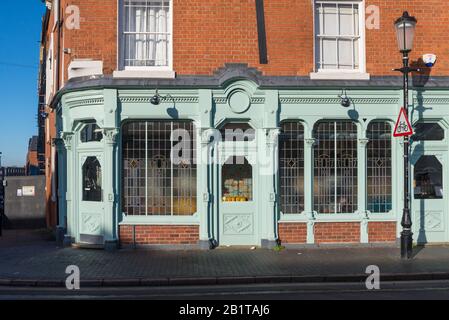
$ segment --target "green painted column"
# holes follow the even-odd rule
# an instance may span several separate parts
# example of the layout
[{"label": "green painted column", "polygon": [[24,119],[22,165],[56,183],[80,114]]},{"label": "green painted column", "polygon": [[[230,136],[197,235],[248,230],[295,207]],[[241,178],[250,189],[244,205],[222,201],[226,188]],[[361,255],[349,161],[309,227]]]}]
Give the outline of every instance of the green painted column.
[{"label": "green painted column", "polygon": [[197,145],[198,150],[197,159],[197,176],[198,204],[197,209],[199,217],[200,223],[199,229],[200,247],[204,249],[209,248],[209,241],[213,236],[212,228],[213,224],[211,214],[211,210],[213,205],[212,201],[211,176],[210,167],[211,161],[211,146],[210,142],[213,135],[212,125],[212,108],[213,104],[212,91],[207,89],[201,89],[199,92],[199,102],[200,122],[198,130]]},{"label": "green painted column", "polygon": [[115,155],[117,151],[117,140],[119,133],[119,126],[116,113],[118,100],[117,97],[117,90],[113,89],[104,89],[104,121],[103,125],[104,137],[104,173],[103,177],[104,181],[104,229],[105,249],[113,249],[118,239],[117,232],[116,205],[117,207],[116,190],[116,177],[115,173],[117,164],[115,160]]},{"label": "green painted column", "polygon": [[[368,232],[368,220],[369,218],[367,208],[367,185],[366,181],[367,169],[367,152],[366,148],[369,140],[365,138],[360,138],[358,141],[358,196],[358,208],[357,212],[360,216],[361,220],[360,227],[360,243],[369,243]],[[362,136],[365,137],[365,130],[363,130]]]},{"label": "green painted column", "polygon": [[279,179],[278,144],[280,132],[279,128],[266,129],[266,155],[268,159],[263,159],[266,163],[260,165],[264,165],[262,177],[264,182],[260,185],[264,186],[264,199],[266,199],[264,203],[264,210],[263,210],[265,218],[265,239],[268,243],[264,246],[270,247],[275,246],[275,242],[278,237],[277,226],[277,187]]},{"label": "green painted column", "polygon": [[313,148],[316,140],[313,138],[306,138],[304,145],[304,204],[305,212],[307,220],[307,244],[315,244],[314,234],[315,218],[315,213],[313,209]]},{"label": "green painted column", "polygon": [[198,166],[198,171],[199,175],[198,180],[198,189],[200,193],[198,207],[198,211],[200,215],[200,246],[206,246],[212,237],[212,228],[213,222],[211,218],[211,209],[213,205],[212,201],[213,199],[211,181],[211,147],[210,141],[214,131],[210,128],[202,128],[200,143],[201,147],[201,157]]},{"label": "green painted column", "polygon": [[71,243],[76,234],[76,220],[74,214],[74,192],[76,192],[75,183],[76,183],[74,173],[74,158],[75,160],[74,152],[72,147],[74,134],[71,132],[62,132],[61,137],[63,141],[65,149],[66,161],[66,182],[67,180],[66,189],[66,195],[65,193],[67,216],[66,214],[67,224],[66,236],[64,240],[64,244],[68,244]]},{"label": "green painted column", "polygon": [[[278,90],[267,90],[265,93],[265,99],[263,123],[264,131],[257,137],[260,141],[258,148],[262,149],[258,153],[258,161],[260,162],[261,182],[262,192],[260,193],[262,196],[261,211],[262,215],[260,219],[262,219],[260,234],[263,242],[262,245],[269,248],[275,246],[278,235],[277,221],[279,215],[278,204],[279,166],[278,160],[279,146],[279,137],[280,133],[278,116],[280,105]],[[260,155],[264,156],[260,160]]]},{"label": "green painted column", "polygon": [[116,217],[115,210],[116,206],[115,187],[114,189],[115,181],[114,182],[115,174],[115,154],[117,137],[120,129],[114,128],[104,129],[105,142],[104,153],[104,173],[103,177],[104,183],[104,217],[105,231],[104,229],[105,245],[109,242],[117,241],[116,228]]}]

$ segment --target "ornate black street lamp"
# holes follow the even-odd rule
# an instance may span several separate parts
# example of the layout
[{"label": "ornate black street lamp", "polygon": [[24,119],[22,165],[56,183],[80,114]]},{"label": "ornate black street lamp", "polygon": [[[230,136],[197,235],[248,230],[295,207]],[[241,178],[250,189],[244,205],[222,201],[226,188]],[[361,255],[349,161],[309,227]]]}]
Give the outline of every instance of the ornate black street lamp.
[{"label": "ornate black street lamp", "polygon": [[[395,23],[395,27],[399,49],[403,56],[403,67],[399,69],[394,70],[403,73],[403,89],[404,101],[403,108],[405,109],[405,113],[409,118],[409,101],[408,96],[409,74],[420,70],[409,67],[409,54],[412,49],[417,21],[414,17],[410,16],[408,12],[404,12],[402,16]],[[402,227],[401,238],[401,257],[405,259],[410,259],[412,256],[413,234],[411,230],[412,224],[410,209],[410,175],[409,164],[410,142],[409,136],[404,136],[404,205],[401,223]]]}]

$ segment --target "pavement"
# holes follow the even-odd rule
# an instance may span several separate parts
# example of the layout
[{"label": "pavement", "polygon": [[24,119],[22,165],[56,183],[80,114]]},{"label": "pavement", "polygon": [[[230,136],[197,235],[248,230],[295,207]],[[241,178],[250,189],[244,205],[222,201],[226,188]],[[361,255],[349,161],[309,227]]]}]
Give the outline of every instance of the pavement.
[{"label": "pavement", "polygon": [[20,231],[5,231],[4,236],[0,238],[0,286],[29,287],[63,287],[68,276],[65,272],[68,266],[74,265],[80,268],[81,287],[143,287],[209,285],[234,285],[280,283],[315,283],[364,282],[368,276],[365,272],[368,265],[379,266],[381,281],[449,280],[449,246],[416,247],[413,260],[405,261],[400,259],[398,248],[387,247],[355,248],[357,247],[290,249],[277,252],[272,250],[243,248],[221,248],[211,251],[180,250],[176,251],[136,249],[124,249],[113,252],[72,248],[58,248],[51,234],[44,230],[36,231]]}]

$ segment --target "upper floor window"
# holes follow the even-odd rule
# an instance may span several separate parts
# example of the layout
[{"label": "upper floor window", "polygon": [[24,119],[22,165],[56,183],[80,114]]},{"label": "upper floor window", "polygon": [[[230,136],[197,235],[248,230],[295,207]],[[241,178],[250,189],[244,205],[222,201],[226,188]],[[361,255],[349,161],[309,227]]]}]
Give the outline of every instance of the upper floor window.
[{"label": "upper floor window", "polygon": [[122,46],[121,50],[122,54],[122,67],[125,69],[160,68],[171,68],[172,17],[171,10],[171,0],[122,0],[123,7],[122,14]]},{"label": "upper floor window", "polygon": [[315,54],[316,72],[348,71],[353,72],[365,72],[364,67],[364,40],[363,36],[364,22],[363,11],[361,7],[362,1],[329,1],[325,0],[321,1],[316,0],[315,5]]}]

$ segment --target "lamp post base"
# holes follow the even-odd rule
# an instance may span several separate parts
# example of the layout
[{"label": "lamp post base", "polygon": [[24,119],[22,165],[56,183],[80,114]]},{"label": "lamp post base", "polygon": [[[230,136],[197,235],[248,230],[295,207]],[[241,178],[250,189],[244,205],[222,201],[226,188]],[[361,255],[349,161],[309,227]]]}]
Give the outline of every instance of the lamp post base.
[{"label": "lamp post base", "polygon": [[401,258],[404,259],[410,259],[412,258],[413,250],[413,233],[409,230],[403,230],[401,233]]}]

